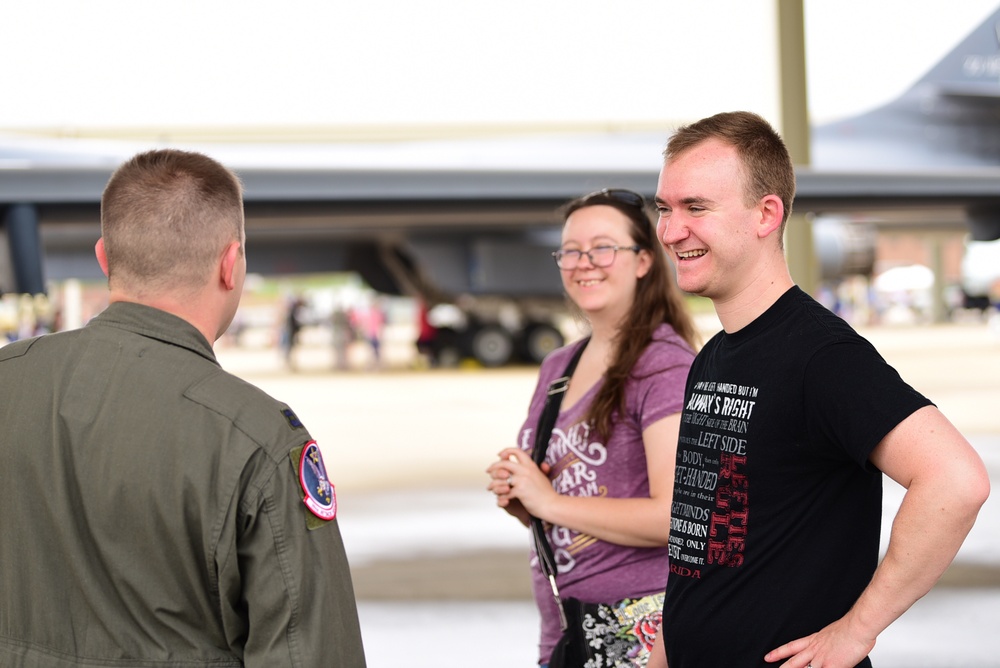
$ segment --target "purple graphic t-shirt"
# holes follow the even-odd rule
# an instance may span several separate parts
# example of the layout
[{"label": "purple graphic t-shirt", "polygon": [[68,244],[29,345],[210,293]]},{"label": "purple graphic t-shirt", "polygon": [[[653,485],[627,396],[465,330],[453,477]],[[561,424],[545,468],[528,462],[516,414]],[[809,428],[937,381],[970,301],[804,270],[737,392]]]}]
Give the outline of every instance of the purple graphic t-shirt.
[{"label": "purple graphic t-shirt", "polygon": [[[615,418],[612,435],[605,441],[583,420],[602,383],[595,384],[577,403],[561,411],[552,432],[546,457],[553,486],[561,494],[584,497],[640,498],[649,496],[649,484],[642,432],[653,423],[682,410],[685,381],[695,353],[668,325],[660,325],[635,367],[626,388],[626,413]],[[611,603],[627,597],[636,598],[664,591],[668,573],[668,548],[642,548],[617,545],[559,526],[549,526],[547,535],[558,562],[557,583],[562,597],[575,597],[585,601]],[[518,447],[530,452],[533,448],[537,424],[545,402],[546,389],[563,371],[580,341],[552,353],[543,363],[527,418],[519,433]],[[539,658],[546,663],[560,635],[558,612],[548,583],[540,571],[533,549],[531,559],[534,594],[542,621]]]}]

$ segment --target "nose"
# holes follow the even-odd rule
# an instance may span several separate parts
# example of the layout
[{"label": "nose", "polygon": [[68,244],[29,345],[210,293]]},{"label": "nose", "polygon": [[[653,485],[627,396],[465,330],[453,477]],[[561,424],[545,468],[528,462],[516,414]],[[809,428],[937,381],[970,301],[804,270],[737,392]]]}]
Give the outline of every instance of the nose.
[{"label": "nose", "polygon": [[683,239],[687,234],[687,228],[678,220],[676,216],[660,216],[657,221],[656,230],[657,237],[659,241],[663,246],[668,247]]},{"label": "nose", "polygon": [[592,268],[596,267],[590,254],[590,250],[586,252],[582,252],[578,261],[576,268],[581,268],[585,260],[588,266],[582,268]]}]

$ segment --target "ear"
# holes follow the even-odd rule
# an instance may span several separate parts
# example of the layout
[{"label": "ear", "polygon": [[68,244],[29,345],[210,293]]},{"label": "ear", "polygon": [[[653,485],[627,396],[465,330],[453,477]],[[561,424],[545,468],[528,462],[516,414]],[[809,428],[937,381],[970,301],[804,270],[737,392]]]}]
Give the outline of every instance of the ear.
[{"label": "ear", "polygon": [[776,195],[771,194],[766,196],[761,199],[758,205],[758,209],[760,213],[760,218],[757,225],[757,236],[762,239],[768,236],[777,230],[780,230],[784,214],[784,206],[782,200]]},{"label": "ear", "polygon": [[106,277],[110,276],[109,274],[107,258],[103,240],[103,237],[98,239],[95,245],[95,253],[98,263]]},{"label": "ear", "polygon": [[220,264],[220,279],[226,290],[234,290],[236,287],[236,270],[241,252],[241,243],[238,241],[232,241],[226,248],[222,256]]},{"label": "ear", "polygon": [[650,270],[653,263],[653,259],[650,254],[650,251],[643,249],[638,252],[639,263],[636,272],[636,278],[639,279],[643,278]]}]

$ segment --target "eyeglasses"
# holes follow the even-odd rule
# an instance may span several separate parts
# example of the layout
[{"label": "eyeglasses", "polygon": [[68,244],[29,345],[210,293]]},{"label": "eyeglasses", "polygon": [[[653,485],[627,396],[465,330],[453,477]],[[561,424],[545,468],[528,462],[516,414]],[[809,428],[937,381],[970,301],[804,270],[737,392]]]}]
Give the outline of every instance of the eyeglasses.
[{"label": "eyeglasses", "polygon": [[617,251],[630,251],[638,253],[642,248],[638,245],[625,246],[611,245],[604,245],[594,247],[587,251],[576,249],[555,250],[552,254],[558,267],[564,270],[575,269],[579,264],[585,254],[593,267],[604,268],[611,266],[615,259]]},{"label": "eyeglasses", "polygon": [[611,199],[627,205],[636,207],[642,209],[646,208],[646,202],[642,195],[628,189],[616,188],[606,188],[591,193],[580,199],[585,206],[591,199],[602,198]]}]

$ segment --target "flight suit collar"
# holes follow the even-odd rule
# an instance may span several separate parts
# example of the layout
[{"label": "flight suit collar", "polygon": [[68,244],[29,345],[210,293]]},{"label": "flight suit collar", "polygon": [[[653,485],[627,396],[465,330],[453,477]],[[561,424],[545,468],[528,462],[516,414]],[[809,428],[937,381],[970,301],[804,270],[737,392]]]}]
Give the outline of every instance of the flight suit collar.
[{"label": "flight suit collar", "polygon": [[99,325],[119,328],[146,337],[188,349],[218,365],[217,359],[211,345],[200,331],[183,319],[167,312],[145,305],[127,302],[114,302],[87,325]]}]

